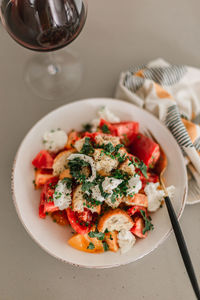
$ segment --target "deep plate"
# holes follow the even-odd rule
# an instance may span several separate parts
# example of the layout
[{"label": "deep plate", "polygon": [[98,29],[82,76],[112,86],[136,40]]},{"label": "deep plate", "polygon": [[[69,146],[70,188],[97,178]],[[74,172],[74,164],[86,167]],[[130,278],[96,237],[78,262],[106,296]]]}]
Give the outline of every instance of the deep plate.
[{"label": "deep plate", "polygon": [[13,199],[19,217],[26,230],[37,243],[47,252],[62,261],[77,265],[86,267],[105,268],[123,265],[135,261],[151,252],[166,239],[172,230],[171,225],[165,205],[157,212],[152,215],[154,227],[153,231],[149,233],[147,238],[143,240],[138,240],[134,247],[127,253],[124,254],[109,252],[98,254],[93,254],[81,252],[68,246],[67,241],[71,235],[71,228],[62,227],[52,222],[52,219],[48,217],[44,220],[38,217],[39,191],[35,191],[32,184],[34,173],[31,163],[32,159],[42,148],[42,137],[44,132],[56,128],[61,128],[67,132],[72,129],[80,130],[82,124],[87,123],[92,119],[96,117],[96,113],[98,108],[105,105],[123,120],[132,120],[140,122],[140,131],[143,128],[148,128],[159,142],[167,155],[168,159],[168,166],[165,175],[167,185],[173,184],[176,188],[175,198],[173,204],[178,217],[180,218],[184,208],[187,194],[187,176],[183,158],[178,145],[168,129],[149,113],[131,104],[119,100],[102,98],[83,100],[65,105],[53,111],[37,122],[25,137],[20,146],[17,153],[13,169],[12,184]]}]

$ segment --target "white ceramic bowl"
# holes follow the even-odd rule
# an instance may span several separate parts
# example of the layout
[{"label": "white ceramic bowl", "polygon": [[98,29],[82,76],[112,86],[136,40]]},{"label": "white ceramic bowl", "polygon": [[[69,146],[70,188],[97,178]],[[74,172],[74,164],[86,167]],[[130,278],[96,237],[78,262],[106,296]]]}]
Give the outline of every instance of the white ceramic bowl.
[{"label": "white ceramic bowl", "polygon": [[166,173],[166,181],[167,185],[175,184],[176,190],[175,198],[173,204],[178,217],[180,217],[184,208],[187,192],[187,177],[183,159],[180,149],[170,132],[155,117],[143,110],[131,104],[118,100],[102,98],[83,100],[65,105],[53,111],[40,120],[28,133],[19,147],[14,164],[12,186],[14,203],[19,217],[26,230],[31,236],[45,251],[64,262],[86,267],[101,268],[105,268],[123,265],[135,261],[151,252],[167,238],[172,230],[167,211],[165,206],[152,216],[155,229],[149,233],[147,238],[143,240],[138,240],[134,247],[127,253],[123,254],[110,252],[99,254],[93,254],[81,252],[70,247],[67,243],[67,241],[71,235],[71,228],[62,227],[52,222],[52,219],[48,217],[44,220],[38,217],[39,191],[34,191],[32,181],[34,177],[34,171],[31,162],[36,153],[43,148],[42,141],[42,136],[44,132],[55,128],[61,128],[68,132],[72,128],[77,129],[81,129],[81,125],[96,117],[96,112],[99,107],[105,105],[123,120],[132,120],[140,122],[140,129],[145,128],[149,128],[161,145],[168,157],[168,167]]}]

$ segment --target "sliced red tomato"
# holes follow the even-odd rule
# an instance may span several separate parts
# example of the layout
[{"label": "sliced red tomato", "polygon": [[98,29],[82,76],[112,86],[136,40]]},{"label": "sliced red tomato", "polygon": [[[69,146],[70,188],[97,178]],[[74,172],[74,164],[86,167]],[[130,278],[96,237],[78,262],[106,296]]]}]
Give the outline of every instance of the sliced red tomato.
[{"label": "sliced red tomato", "polygon": [[89,232],[91,228],[91,224],[82,220],[81,219],[78,213],[73,211],[71,208],[68,208],[67,210],[67,214],[69,222],[73,229],[78,233],[82,235],[83,235]]},{"label": "sliced red tomato", "polygon": [[148,166],[146,167],[152,168],[154,167],[160,156],[160,152],[159,145],[153,141],[153,140],[148,137],[143,135],[144,134],[139,133],[133,141],[131,145],[131,153],[138,157],[141,160]]},{"label": "sliced red tomato", "polygon": [[95,137],[100,134],[102,134],[100,132],[96,132],[92,133],[88,132],[84,132],[83,135],[83,137],[88,137],[92,140],[91,141],[95,142]]},{"label": "sliced red tomato", "polygon": [[136,217],[134,221],[134,225],[131,229],[130,231],[136,236],[140,238],[146,238],[147,234],[147,233],[146,231],[144,235],[143,233],[144,225],[144,221],[142,217]]},{"label": "sliced red tomato", "polygon": [[109,122],[103,119],[100,119],[99,127],[102,131],[104,133],[110,134],[116,136],[117,136],[117,132],[116,127]]},{"label": "sliced red tomato", "polygon": [[54,222],[55,222],[60,225],[64,226],[68,224],[69,224],[67,216],[66,210],[60,211],[61,210],[57,211],[56,211],[51,214],[51,216]]},{"label": "sliced red tomato", "polygon": [[41,169],[51,169],[53,165],[53,158],[49,152],[45,150],[41,150],[36,156],[33,160],[32,163],[36,168]]},{"label": "sliced red tomato", "polygon": [[93,218],[92,213],[89,209],[85,208],[84,207],[84,211],[79,213],[78,216],[79,219],[87,223],[91,223]]},{"label": "sliced red tomato", "polygon": [[147,183],[148,184],[150,182],[157,183],[155,182],[159,182],[159,176],[157,174],[153,173],[147,172],[147,177],[149,178],[145,178],[143,174],[141,172],[140,178],[142,182],[142,189],[144,189]]},{"label": "sliced red tomato", "polygon": [[41,192],[40,199],[39,212],[39,216],[40,218],[44,218],[46,217],[46,213],[50,213],[59,210],[59,208],[54,205],[53,196],[55,189],[57,183],[59,179],[58,177],[53,177],[46,182]]},{"label": "sliced red tomato", "polygon": [[127,122],[113,123],[112,122],[112,126],[114,126],[116,133],[117,136],[119,136],[123,144],[124,144],[127,146],[129,146],[133,141],[136,137],[139,131],[139,123],[137,122],[129,121],[125,121]]},{"label": "sliced red tomato", "polygon": [[136,215],[142,217],[142,215],[140,210],[143,210],[147,216],[147,210],[146,208],[142,206],[135,205],[133,206],[132,207],[128,209],[128,214],[132,217],[134,218]]},{"label": "sliced red tomato", "polygon": [[35,172],[35,188],[38,189],[39,189],[44,186],[44,185],[50,178],[54,177],[52,173],[52,170],[50,169],[45,170],[37,169]]}]

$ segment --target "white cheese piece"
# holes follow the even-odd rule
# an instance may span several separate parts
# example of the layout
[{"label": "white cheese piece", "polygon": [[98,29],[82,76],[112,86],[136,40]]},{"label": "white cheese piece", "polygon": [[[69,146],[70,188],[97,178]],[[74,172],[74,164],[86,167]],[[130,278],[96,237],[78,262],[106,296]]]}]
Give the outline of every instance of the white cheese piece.
[{"label": "white cheese piece", "polygon": [[83,154],[71,154],[68,158],[68,160],[72,160],[76,158],[78,158],[90,164],[91,168],[92,174],[87,180],[87,181],[92,182],[96,177],[96,169],[94,161],[91,157]]},{"label": "white cheese piece", "polygon": [[72,192],[71,188],[67,188],[66,184],[64,180],[59,180],[54,193],[53,195],[53,199],[55,206],[59,208],[61,210],[67,209],[71,203],[72,199],[71,196],[71,192]]},{"label": "white cheese piece", "polygon": [[[105,178],[102,184],[103,191],[110,194],[110,196],[112,195],[113,191],[113,190],[123,181],[115,178],[113,178],[105,177]],[[96,200],[102,202],[106,200],[102,195],[100,190],[99,185],[95,185],[95,186],[91,188],[92,193],[92,197]]]},{"label": "white cheese piece", "polygon": [[112,123],[115,123],[120,122],[120,118],[114,114],[114,113],[109,110],[107,106],[105,106],[101,107],[98,111],[97,114],[99,117],[100,118]]},{"label": "white cheese piece", "polygon": [[173,200],[175,195],[175,187],[172,185],[166,188],[166,189],[168,193],[170,199]]},{"label": "white cheese piece", "polygon": [[98,131],[97,130],[97,128],[99,124],[101,118],[102,119],[103,119],[109,122],[113,123],[120,122],[120,118],[118,117],[107,108],[109,107],[103,106],[105,107],[101,107],[98,111],[97,114],[99,117],[100,118],[95,118],[95,119],[91,121],[92,127],[92,132]]},{"label": "white cheese piece", "polygon": [[58,130],[53,130],[49,132],[45,132],[43,136],[43,141],[45,149],[51,152],[58,152],[58,151],[63,149],[66,144],[68,139],[67,134],[62,130],[60,130],[56,129]]},{"label": "white cheese piece", "polygon": [[147,184],[144,190],[144,191],[148,198],[148,211],[153,212],[157,210],[160,206],[164,195],[164,191],[162,190],[158,190],[159,182],[155,183],[151,183]]},{"label": "white cheese piece", "polygon": [[105,178],[102,184],[102,189],[103,187],[104,192],[111,194],[112,194],[114,189],[118,187],[118,185],[120,185],[121,184],[123,180],[114,178],[112,177],[105,177]]},{"label": "white cheese piece", "polygon": [[106,199],[101,195],[101,193],[100,189],[98,185],[96,185],[91,189],[92,191],[92,197],[96,200],[102,202]]},{"label": "white cheese piece", "polygon": [[136,194],[139,192],[142,187],[142,183],[140,179],[140,176],[136,174],[136,175],[130,178],[128,182],[128,185],[129,187],[127,191],[127,195]]},{"label": "white cheese piece", "polygon": [[[144,191],[148,198],[148,211],[153,212],[157,210],[160,206],[162,199],[163,201],[164,194],[165,196],[164,190],[160,190],[158,189],[159,183],[150,183],[145,187]],[[174,198],[175,188],[173,185],[166,188],[169,195],[170,199],[173,199]]]},{"label": "white cheese piece", "polygon": [[118,207],[122,201],[122,198],[120,197],[116,198],[114,202],[113,203],[111,199],[113,192],[113,190],[118,187],[123,180],[110,177],[105,177],[105,178],[102,184],[103,191],[110,194],[105,200],[108,206],[112,207],[113,209]]},{"label": "white cheese piece", "polygon": [[130,231],[126,230],[121,230],[118,234],[118,243],[122,254],[127,252],[132,248],[136,241],[136,238],[135,237]]}]

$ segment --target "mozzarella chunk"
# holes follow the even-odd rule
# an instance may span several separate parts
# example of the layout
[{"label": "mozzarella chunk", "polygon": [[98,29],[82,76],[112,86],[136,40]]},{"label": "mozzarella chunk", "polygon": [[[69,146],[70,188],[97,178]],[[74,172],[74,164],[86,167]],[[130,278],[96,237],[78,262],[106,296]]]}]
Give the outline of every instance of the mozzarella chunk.
[{"label": "mozzarella chunk", "polygon": [[55,206],[59,208],[61,210],[67,209],[71,203],[72,200],[71,195],[72,189],[67,187],[65,180],[59,180],[54,193],[53,195],[53,199]]},{"label": "mozzarella chunk", "polygon": [[95,149],[93,155],[95,162],[96,167],[96,171],[100,173],[100,175],[104,176],[108,176],[112,170],[117,168],[118,164],[118,160],[116,159],[114,159],[104,153],[102,149]]},{"label": "mozzarella chunk", "polygon": [[49,132],[45,132],[43,137],[43,141],[45,149],[51,152],[57,152],[62,149],[63,149],[67,142],[67,134],[62,130],[53,130]]},{"label": "mozzarella chunk", "polygon": [[101,193],[100,189],[98,185],[96,185],[91,189],[92,191],[92,197],[96,200],[100,202],[102,202],[106,199],[101,195]]},{"label": "mozzarella chunk", "polygon": [[120,122],[120,118],[118,117],[107,108],[109,107],[103,106],[105,107],[101,107],[98,111],[97,114],[99,118],[95,118],[95,119],[91,121],[92,127],[92,132],[98,131],[97,130],[98,125],[99,126],[100,119],[103,119],[109,122],[113,123]]},{"label": "mozzarella chunk", "polygon": [[107,135],[102,135],[100,134],[95,137],[95,141],[99,146],[100,144],[100,146],[104,144],[105,145],[109,144],[110,142],[115,148],[119,143],[120,145],[120,139],[121,138]]},{"label": "mozzarella chunk", "polygon": [[[112,193],[113,195],[113,190],[123,181],[115,178],[113,178],[105,177],[105,178],[102,184],[103,191],[110,194],[110,196],[109,197],[105,199],[102,195],[100,190],[99,185],[95,185],[95,186],[91,188],[92,193],[92,197],[96,200],[101,202],[105,201],[107,204],[113,208],[119,207],[117,206],[121,203],[121,199],[118,205],[116,205],[118,201],[115,201],[116,203],[112,203],[111,199]],[[89,192],[85,192],[88,194],[89,194]]]},{"label": "mozzarella chunk", "polygon": [[136,241],[136,238],[135,237],[130,231],[126,230],[122,229],[124,230],[121,230],[118,234],[118,243],[122,254],[127,252],[132,248]]},{"label": "mozzarella chunk", "polygon": [[102,119],[103,119],[109,122],[114,123],[120,122],[120,118],[114,114],[114,113],[109,110],[107,106],[105,106],[101,107],[98,111],[97,114],[101,120]]},{"label": "mozzarella chunk", "polygon": [[118,185],[120,185],[121,184],[123,180],[114,178],[115,177],[105,177],[105,178],[102,184],[102,189],[103,187],[104,192],[112,194],[114,189],[118,187]]},{"label": "mozzarella chunk", "polygon": [[[148,198],[148,211],[153,212],[157,210],[160,206],[162,201],[165,194],[164,190],[160,190],[158,189],[159,185],[159,183],[150,183],[145,187],[144,191]],[[167,191],[169,195],[170,198],[173,199],[175,190],[175,187],[173,186],[169,186],[167,189]]]},{"label": "mozzarella chunk", "polygon": [[113,192],[114,189],[118,187],[122,182],[123,180],[110,177],[105,177],[105,178],[102,184],[103,191],[110,194],[105,200],[108,206],[112,207],[113,209],[118,207],[121,202],[122,202],[122,198],[118,197],[117,199],[116,197],[114,203],[111,199]]},{"label": "mozzarella chunk", "polygon": [[140,176],[136,174],[136,175],[130,178],[128,182],[128,187],[129,187],[127,191],[127,195],[136,194],[140,191],[142,187],[142,183],[140,179]]},{"label": "mozzarella chunk", "polygon": [[96,170],[94,161],[90,156],[82,154],[71,154],[68,158],[68,160],[72,160],[76,158],[78,158],[90,164],[91,168],[92,174],[87,180],[87,181],[92,182],[96,177]]},{"label": "mozzarella chunk", "polygon": [[145,187],[144,191],[148,198],[148,211],[153,212],[157,210],[160,207],[162,199],[163,199],[164,195],[164,191],[162,190],[158,190],[159,183],[150,183]]},{"label": "mozzarella chunk", "polygon": [[175,195],[175,187],[172,185],[166,188],[166,189],[170,198],[170,199],[174,199]]}]

